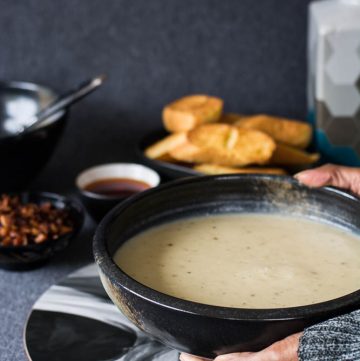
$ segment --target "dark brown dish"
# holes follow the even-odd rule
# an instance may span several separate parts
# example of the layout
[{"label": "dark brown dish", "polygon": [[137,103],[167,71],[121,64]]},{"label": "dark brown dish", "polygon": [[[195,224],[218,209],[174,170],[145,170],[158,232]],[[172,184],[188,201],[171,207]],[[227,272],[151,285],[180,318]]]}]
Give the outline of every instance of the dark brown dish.
[{"label": "dark brown dish", "polygon": [[289,177],[250,175],[228,175],[224,176],[195,177],[173,182],[153,190],[149,190],[122,203],[109,213],[99,225],[94,240],[94,253],[104,287],[112,300],[133,323],[165,344],[176,349],[201,356],[212,357],[221,354],[237,351],[257,351],[284,337],[320,321],[360,308],[360,291],[329,301],[306,306],[286,308],[266,309],[244,309],[213,306],[187,301],[163,294],[138,283],[127,275],[113,262],[112,257],[119,246],[133,236],[155,225],[178,219],[195,215],[234,213],[272,213],[292,215],[324,221],[356,232],[360,232],[360,203],[358,198],[348,193],[333,188],[311,189],[306,187]]},{"label": "dark brown dish", "polygon": [[26,245],[6,245],[0,244],[0,268],[15,270],[27,270],[38,266],[42,264],[56,253],[68,246],[71,240],[80,230],[82,226],[84,217],[84,213],[81,206],[75,201],[57,194],[45,192],[24,192],[16,194],[22,204],[35,204],[40,206],[48,207],[48,205],[57,210],[56,215],[60,215],[63,211],[68,219],[66,225],[72,226],[62,234],[55,235],[55,233],[47,233],[48,239],[42,239],[39,243],[31,242]]}]

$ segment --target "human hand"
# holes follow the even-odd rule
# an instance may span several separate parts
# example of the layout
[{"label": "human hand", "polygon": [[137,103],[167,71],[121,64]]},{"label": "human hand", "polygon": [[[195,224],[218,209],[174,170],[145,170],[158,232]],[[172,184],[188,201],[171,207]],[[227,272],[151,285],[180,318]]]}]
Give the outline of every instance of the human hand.
[{"label": "human hand", "polygon": [[[233,353],[219,356],[214,359],[214,361],[298,361],[298,356],[299,340],[302,333],[297,333],[275,343],[261,351],[253,353],[254,352]],[[180,356],[180,361],[205,361],[208,359],[201,358],[186,354],[182,353]]]},{"label": "human hand", "polygon": [[330,164],[329,164],[316,168],[303,171],[294,176],[302,183],[307,185],[311,187],[319,187],[328,185],[333,186],[351,191],[360,197],[360,168],[357,168],[341,166]]}]

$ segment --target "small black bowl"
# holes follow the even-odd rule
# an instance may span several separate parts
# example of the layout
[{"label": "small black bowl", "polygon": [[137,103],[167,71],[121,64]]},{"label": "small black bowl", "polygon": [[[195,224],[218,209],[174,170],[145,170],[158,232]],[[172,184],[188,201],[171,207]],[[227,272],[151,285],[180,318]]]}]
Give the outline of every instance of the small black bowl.
[{"label": "small black bowl", "polygon": [[360,202],[358,198],[348,193],[332,188],[311,189],[288,177],[256,175],[227,175],[223,176],[193,177],[173,182],[142,193],[125,201],[110,212],[99,225],[94,238],[94,254],[104,287],[112,300],[131,321],[140,328],[170,347],[195,355],[213,358],[217,355],[233,352],[250,351],[258,351],[289,335],[321,321],[360,308],[360,290],[330,301],[299,307],[264,309],[252,309],[221,307],[192,302],[166,295],[139,283],[122,271],[112,260],[117,249],[130,238],[152,226],[187,217],[212,214],[241,213],[275,213],[317,219],[360,233]]},{"label": "small black bowl", "polygon": [[73,231],[60,237],[55,240],[47,240],[41,243],[24,246],[0,246],[0,268],[12,270],[27,270],[35,268],[41,265],[57,252],[63,250],[82,228],[84,217],[84,210],[78,202],[57,194],[45,192],[22,192],[22,193],[15,194],[19,196],[21,203],[30,203],[41,204],[46,202],[50,202],[55,207],[59,209],[67,209],[71,218],[74,223],[74,227]]},{"label": "small black bowl", "polygon": [[27,123],[26,120],[30,118],[35,114],[57,98],[57,94],[50,89],[46,87],[31,83],[21,82],[0,82],[0,145],[1,163],[0,192],[21,190],[29,184],[47,162],[56,146],[65,126],[68,112],[64,110],[58,112],[51,116],[40,126],[21,135],[17,135],[16,129]]},{"label": "small black bowl", "polygon": [[91,167],[85,170],[78,175],[75,182],[80,193],[81,199],[89,213],[95,221],[99,222],[105,215],[107,213],[118,204],[130,196],[118,195],[100,194],[87,190],[86,188],[90,183],[101,181],[108,179],[127,179],[144,182],[151,188],[158,186],[160,182],[160,177],[154,170],[140,164],[132,163],[109,163]]}]

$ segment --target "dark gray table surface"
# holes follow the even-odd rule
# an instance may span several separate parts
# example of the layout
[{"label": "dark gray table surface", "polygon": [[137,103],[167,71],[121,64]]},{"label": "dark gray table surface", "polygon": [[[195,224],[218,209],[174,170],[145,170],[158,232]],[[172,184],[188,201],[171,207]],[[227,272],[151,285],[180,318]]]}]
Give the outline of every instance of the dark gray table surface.
[{"label": "dark gray table surface", "polygon": [[82,231],[67,249],[57,255],[48,263],[42,267],[35,270],[23,272],[17,272],[0,270],[0,360],[3,361],[27,360],[24,350],[23,343],[23,337],[24,325],[34,303],[41,294],[49,287],[74,270],[86,264],[92,262],[92,256],[91,245],[94,226],[93,222],[88,218]]},{"label": "dark gray table surface", "polygon": [[[160,115],[163,104],[185,94],[202,92],[221,96],[225,101],[226,110],[244,113],[264,112],[305,119],[306,69],[306,17],[308,0],[114,0],[87,0],[57,1],[35,0],[22,1],[0,0],[0,79],[33,81],[49,85],[61,92],[91,76],[105,71],[110,77],[103,88],[72,108],[69,123],[52,159],[31,186],[32,189],[74,193],[74,178],[79,171],[93,164],[116,161],[131,161],[136,159],[135,146],[137,139],[150,130],[161,126]],[[33,303],[48,287],[75,269],[91,261],[91,241],[94,225],[88,220],[83,231],[68,249],[54,258],[44,267],[34,271],[21,273],[0,271],[0,360],[18,361],[25,360],[22,343],[22,334],[25,321]]]}]

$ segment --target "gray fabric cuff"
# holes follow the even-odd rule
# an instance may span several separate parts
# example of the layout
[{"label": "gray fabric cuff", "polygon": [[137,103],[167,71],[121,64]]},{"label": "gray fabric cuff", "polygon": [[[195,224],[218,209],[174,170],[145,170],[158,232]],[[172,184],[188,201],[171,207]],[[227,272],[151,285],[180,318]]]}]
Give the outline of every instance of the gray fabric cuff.
[{"label": "gray fabric cuff", "polygon": [[349,314],[337,317],[310,327],[305,329],[300,341],[299,349],[298,353],[300,361],[350,361],[360,360],[360,309]]}]

